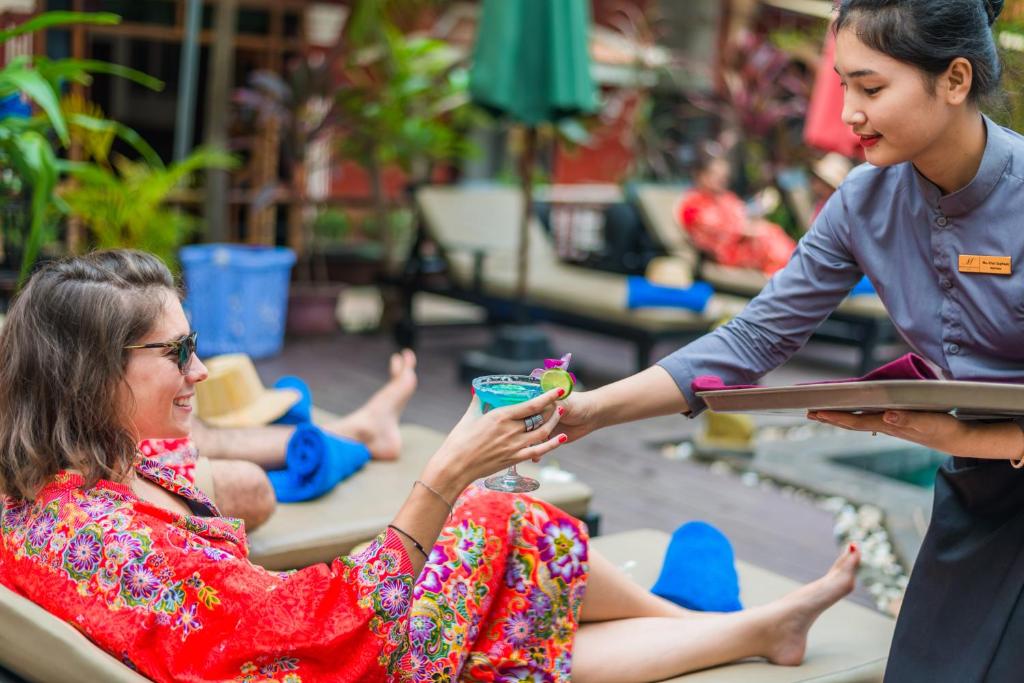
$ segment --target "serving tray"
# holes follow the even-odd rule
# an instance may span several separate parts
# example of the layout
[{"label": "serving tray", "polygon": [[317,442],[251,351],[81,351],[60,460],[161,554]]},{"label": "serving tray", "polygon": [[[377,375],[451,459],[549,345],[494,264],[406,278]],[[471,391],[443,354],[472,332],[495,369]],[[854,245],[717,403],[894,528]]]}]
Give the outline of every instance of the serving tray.
[{"label": "serving tray", "polygon": [[875,413],[890,409],[912,410],[951,413],[962,419],[991,419],[1024,417],[1024,385],[1003,383],[936,380],[886,380],[791,386],[717,390],[697,393],[713,411],[776,414],[804,413],[809,410],[828,410],[861,413]]}]

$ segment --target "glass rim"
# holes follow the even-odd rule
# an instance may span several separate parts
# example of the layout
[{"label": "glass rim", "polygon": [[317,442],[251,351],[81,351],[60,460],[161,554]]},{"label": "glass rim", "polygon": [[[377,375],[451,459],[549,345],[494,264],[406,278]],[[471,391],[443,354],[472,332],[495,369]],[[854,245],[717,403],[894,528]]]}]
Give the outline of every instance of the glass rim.
[{"label": "glass rim", "polygon": [[495,374],[493,375],[486,375],[477,377],[472,380],[472,385],[475,387],[493,384],[515,382],[513,383],[532,384],[540,384],[540,378],[529,376],[531,375],[507,374]]}]

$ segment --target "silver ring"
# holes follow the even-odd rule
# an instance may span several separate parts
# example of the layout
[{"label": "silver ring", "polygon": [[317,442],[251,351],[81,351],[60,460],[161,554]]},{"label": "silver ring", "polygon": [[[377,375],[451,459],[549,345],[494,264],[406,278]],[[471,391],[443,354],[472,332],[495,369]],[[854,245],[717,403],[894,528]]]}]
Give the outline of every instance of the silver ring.
[{"label": "silver ring", "polygon": [[525,429],[526,432],[530,432],[535,430],[543,424],[544,420],[543,416],[540,414],[535,414],[524,419]]}]

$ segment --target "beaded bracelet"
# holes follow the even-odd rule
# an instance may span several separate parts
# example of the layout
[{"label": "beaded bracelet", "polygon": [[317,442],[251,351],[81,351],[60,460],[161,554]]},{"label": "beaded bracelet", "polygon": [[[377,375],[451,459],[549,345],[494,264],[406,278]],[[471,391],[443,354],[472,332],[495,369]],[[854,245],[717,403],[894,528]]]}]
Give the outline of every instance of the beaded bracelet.
[{"label": "beaded bracelet", "polygon": [[419,552],[423,555],[425,559],[429,559],[429,555],[422,545],[409,534],[403,530],[392,524],[388,524],[388,528],[393,530],[408,539]]},{"label": "beaded bracelet", "polygon": [[453,517],[454,511],[453,503],[451,503],[435,489],[421,480],[416,480],[413,485],[414,488],[417,483],[433,494],[447,506],[449,510],[449,518]]}]

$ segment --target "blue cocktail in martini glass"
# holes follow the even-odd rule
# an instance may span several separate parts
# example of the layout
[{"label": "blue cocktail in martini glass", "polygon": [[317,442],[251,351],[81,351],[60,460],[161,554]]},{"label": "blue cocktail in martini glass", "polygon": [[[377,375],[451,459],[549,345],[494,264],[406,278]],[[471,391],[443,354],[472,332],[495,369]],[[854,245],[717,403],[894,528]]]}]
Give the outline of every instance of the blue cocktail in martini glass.
[{"label": "blue cocktail in martini glass", "polygon": [[[539,378],[522,375],[489,375],[474,379],[472,385],[484,413],[492,409],[525,402],[543,393]],[[514,464],[506,472],[495,475],[485,480],[484,484],[489,489],[505,492],[527,492],[536,490],[539,486],[539,482],[533,479],[520,476]]]}]

